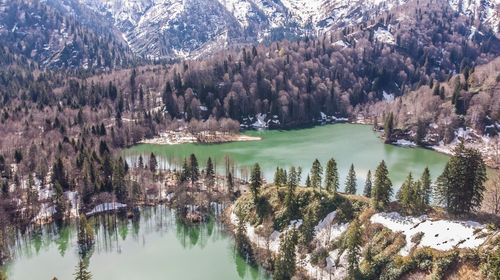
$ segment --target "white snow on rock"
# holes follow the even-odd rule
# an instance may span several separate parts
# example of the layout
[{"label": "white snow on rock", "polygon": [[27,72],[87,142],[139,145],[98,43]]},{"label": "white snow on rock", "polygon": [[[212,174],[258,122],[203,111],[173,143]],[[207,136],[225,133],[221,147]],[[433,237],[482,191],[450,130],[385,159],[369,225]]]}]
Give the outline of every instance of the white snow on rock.
[{"label": "white snow on rock", "polygon": [[262,114],[260,113],[255,116],[256,117],[256,121],[251,125],[255,128],[267,128],[268,126],[268,125],[265,120],[267,116],[266,114]]},{"label": "white snow on rock", "polygon": [[106,203],[100,204],[94,207],[92,211],[85,213],[88,215],[92,215],[108,211],[118,210],[118,209],[126,207],[127,205],[125,204],[114,202],[110,203]]},{"label": "white snow on rock", "polygon": [[321,244],[325,245],[330,242],[340,237],[343,232],[347,229],[349,223],[341,224],[334,224],[333,222],[336,216],[336,211],[330,213],[315,226],[315,234],[316,238]]},{"label": "white snow on rock", "polygon": [[386,101],[390,102],[394,101],[394,97],[395,98],[393,94],[390,94],[385,91],[383,91],[383,99]]},{"label": "white snow on rock", "polygon": [[394,144],[399,146],[406,147],[415,147],[417,146],[415,142],[410,141],[403,139],[398,139]]},{"label": "white snow on rock", "polygon": [[395,45],[396,43],[393,35],[387,30],[379,27],[374,33],[374,36],[377,41],[392,45]]},{"label": "white snow on rock", "polygon": [[478,234],[487,232],[485,227],[477,222],[469,221],[433,220],[424,215],[419,217],[403,216],[395,212],[389,213],[380,213],[374,214],[371,218],[371,223],[379,223],[395,232],[402,232],[406,238],[406,245],[400,251],[400,255],[408,255],[415,244],[411,242],[412,236],[421,232],[423,235],[417,247],[429,247],[438,250],[444,251],[453,249],[454,247],[463,248],[476,248],[484,243],[487,238],[478,236]]}]

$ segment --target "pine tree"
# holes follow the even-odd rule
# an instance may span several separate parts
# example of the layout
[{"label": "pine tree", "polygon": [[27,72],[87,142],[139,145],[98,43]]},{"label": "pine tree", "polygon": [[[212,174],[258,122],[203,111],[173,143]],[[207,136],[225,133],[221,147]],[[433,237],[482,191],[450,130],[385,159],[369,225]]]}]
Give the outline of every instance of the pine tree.
[{"label": "pine tree", "polygon": [[153,154],[155,153],[151,153],[150,155],[149,162],[149,168],[152,173],[155,173],[157,168],[157,160],[155,155]]},{"label": "pine tree", "polygon": [[325,177],[325,188],[328,192],[332,193],[336,193],[338,189],[339,185],[339,179],[336,161],[332,158],[327,162]]},{"label": "pine tree", "polygon": [[278,255],[275,260],[275,270],[273,275],[273,279],[278,280],[290,280],[294,276],[296,267],[296,260],[295,249],[297,242],[297,234],[295,229],[291,229],[284,233],[280,242],[280,246]]},{"label": "pine tree", "polygon": [[313,188],[317,188],[321,189],[321,183],[323,171],[322,167],[318,159],[315,159],[315,161],[313,163],[311,171],[311,175],[310,179],[311,181],[311,185]]},{"label": "pine tree", "polygon": [[421,200],[420,202],[422,207],[428,207],[430,204],[430,200],[432,192],[431,183],[430,172],[428,168],[429,167],[426,167],[420,179],[421,187]]},{"label": "pine tree", "polygon": [[436,183],[435,196],[437,202],[445,207],[447,211],[453,214],[462,214],[470,212],[480,207],[485,189],[484,184],[486,180],[486,167],[480,152],[474,149],[466,148],[462,141],[454,150],[454,154],[450,159],[443,172],[438,178]]},{"label": "pine tree", "polygon": [[185,158],[183,162],[182,168],[180,176],[180,180],[181,182],[185,182],[190,179],[191,175],[190,174],[190,167],[187,158]]},{"label": "pine tree", "polygon": [[375,174],[375,179],[373,187],[371,196],[372,202],[372,207],[379,211],[385,209],[390,202],[390,198],[392,194],[392,183],[388,176],[388,170],[386,166],[385,161],[382,161],[377,168]]},{"label": "pine tree", "polygon": [[346,181],[345,190],[346,193],[349,194],[355,194],[356,192],[356,185],[357,187],[356,180],[356,175],[353,164],[351,164]]},{"label": "pine tree", "polygon": [[89,222],[84,214],[81,214],[78,221],[78,236],[77,241],[79,246],[80,254],[85,255],[94,243],[95,238],[94,236],[94,232],[93,228]]},{"label": "pine tree", "polygon": [[251,173],[250,184],[250,188],[254,201],[255,202],[256,202],[259,196],[260,190],[261,185],[262,187],[262,179],[260,167],[258,163],[255,163]]},{"label": "pine tree", "polygon": [[417,197],[416,196],[415,188],[415,183],[413,180],[412,174],[410,173],[400,188],[397,194],[397,198],[400,205],[406,213],[411,214],[413,213],[413,209],[414,209]]},{"label": "pine tree", "polygon": [[88,262],[84,260],[80,260],[77,266],[76,267],[76,272],[74,273],[75,279],[76,280],[88,280],[92,279],[92,275],[88,270]]},{"label": "pine tree", "polygon": [[113,170],[112,182],[114,191],[118,200],[122,202],[126,201],[128,197],[128,191],[125,180],[125,168],[123,159],[120,157],[118,161],[115,164]]},{"label": "pine tree", "polygon": [[371,198],[372,187],[372,183],[371,172],[369,169],[367,175],[366,179],[363,193],[365,197]]},{"label": "pine tree", "polygon": [[214,187],[215,181],[215,173],[213,164],[211,158],[209,157],[207,161],[205,175],[205,180],[207,187],[207,188],[211,189]]},{"label": "pine tree", "polygon": [[392,141],[392,137],[394,126],[394,117],[392,112],[390,112],[389,116],[386,118],[384,128],[385,139],[386,143],[388,143]]},{"label": "pine tree", "polygon": [[305,213],[302,226],[300,228],[301,237],[300,240],[301,244],[305,245],[306,246],[313,240],[315,231],[314,228],[316,226],[317,222],[316,216],[314,211],[310,208]]},{"label": "pine tree", "polygon": [[138,168],[143,169],[144,167],[144,163],[142,155],[143,154],[139,155],[138,164]]},{"label": "pine tree", "polygon": [[191,154],[189,158],[190,177],[192,187],[199,178],[199,171],[198,162],[196,156],[193,154]]},{"label": "pine tree", "polygon": [[227,187],[229,195],[232,196],[234,192],[234,180],[231,172],[229,172],[227,176]]},{"label": "pine tree", "polygon": [[362,242],[361,226],[357,217],[351,223],[349,227],[347,233],[346,231],[345,247],[347,251],[347,263],[348,261],[347,275],[346,279],[359,279],[359,259]]},{"label": "pine tree", "polygon": [[310,178],[310,177],[309,173],[306,178],[305,184],[307,188],[311,188],[312,186]]}]

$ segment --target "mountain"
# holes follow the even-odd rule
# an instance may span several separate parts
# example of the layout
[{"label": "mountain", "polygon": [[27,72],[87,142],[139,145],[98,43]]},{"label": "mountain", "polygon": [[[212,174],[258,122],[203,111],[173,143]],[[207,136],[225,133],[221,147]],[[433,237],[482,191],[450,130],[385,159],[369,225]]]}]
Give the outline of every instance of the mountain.
[{"label": "mountain", "polygon": [[73,0],[59,0],[37,1],[13,0],[0,0],[0,45],[6,53],[1,59],[0,63],[11,64],[13,59],[19,61],[20,57],[29,62],[37,64],[43,67],[85,70],[112,69],[127,65],[133,60],[135,56],[121,36],[115,29],[113,25],[100,20],[93,11]]},{"label": "mountain", "polygon": [[[10,54],[23,57],[44,67],[86,70],[102,70],[119,68],[132,65],[136,59],[172,59],[205,57],[232,46],[274,42],[286,39],[291,40],[307,36],[319,36],[331,30],[345,31],[358,25],[366,25],[373,19],[385,13],[396,13],[399,7],[419,8],[418,1],[410,0],[226,0],[15,0],[0,0],[0,45],[6,47]],[[491,29],[499,39],[500,0],[435,0],[441,4],[467,19],[465,32],[472,36],[479,30]],[[377,30],[374,37],[389,44],[395,40],[390,32],[384,28]],[[485,32],[477,32],[480,37]],[[413,20],[408,18],[400,22]]]},{"label": "mountain", "polygon": [[[278,1],[266,0],[219,0],[215,1],[199,0],[80,0],[80,2],[109,20],[120,31],[132,50],[138,55],[150,58],[170,58],[195,57],[225,48],[229,45],[260,42],[267,43],[278,40],[319,34],[336,27],[345,27],[363,23],[383,12],[402,5],[409,0],[282,0]],[[449,5],[453,10],[478,20],[476,22],[488,26],[498,34],[500,0],[477,0],[471,1],[449,0]]]}]

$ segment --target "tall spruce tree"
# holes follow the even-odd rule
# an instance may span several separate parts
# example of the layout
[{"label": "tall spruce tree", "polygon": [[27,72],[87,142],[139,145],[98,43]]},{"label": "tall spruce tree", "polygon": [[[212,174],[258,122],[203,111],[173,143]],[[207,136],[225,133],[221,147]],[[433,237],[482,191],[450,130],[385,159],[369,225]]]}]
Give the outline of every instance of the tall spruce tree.
[{"label": "tall spruce tree", "polygon": [[153,154],[155,153],[151,153],[149,159],[149,168],[152,173],[155,173],[157,168],[157,160],[155,155]]},{"label": "tall spruce tree", "polygon": [[432,190],[430,174],[428,167],[427,166],[424,170],[420,179],[421,195],[420,199],[421,199],[420,203],[422,207],[427,207],[430,205],[430,201],[432,193]]},{"label": "tall spruce tree", "polygon": [[327,163],[325,175],[325,181],[324,179],[325,188],[328,192],[332,193],[336,193],[338,189],[339,185],[338,171],[336,162],[332,157]]},{"label": "tall spruce tree", "polygon": [[390,114],[386,117],[384,127],[385,142],[388,143],[392,141],[392,138],[394,126],[394,116],[392,112],[390,112]]},{"label": "tall spruce tree", "polygon": [[321,164],[318,159],[315,159],[313,163],[311,171],[311,175],[310,179],[311,181],[311,185],[313,188],[317,188],[321,189],[321,185],[323,170]]},{"label": "tall spruce tree", "polygon": [[363,193],[365,197],[371,198],[372,187],[372,183],[371,172],[369,169],[367,175],[366,179]]},{"label": "tall spruce tree", "polygon": [[260,190],[261,185],[262,187],[262,178],[260,166],[258,163],[255,163],[252,169],[251,175],[250,178],[250,190],[252,194],[254,201],[255,202],[256,202],[259,196]]},{"label": "tall spruce tree", "polygon": [[197,159],[195,155],[193,154],[191,154],[189,158],[189,162],[190,176],[191,185],[194,185],[199,178],[200,174],[199,173],[199,168]]},{"label": "tall spruce tree", "polygon": [[74,274],[75,278],[75,280],[88,280],[92,279],[92,275],[88,270],[88,261],[81,259],[76,267],[76,270]]},{"label": "tall spruce tree", "polygon": [[280,242],[279,253],[275,260],[275,270],[273,275],[273,279],[278,280],[290,280],[294,276],[296,268],[296,260],[295,249],[297,242],[297,234],[295,229],[291,229],[284,233]]},{"label": "tall spruce tree", "polygon": [[209,157],[207,161],[205,175],[205,183],[207,187],[209,190],[213,188],[215,184],[215,173],[214,168],[211,157]]},{"label": "tall spruce tree", "polygon": [[347,251],[347,260],[348,264],[347,271],[347,275],[346,279],[350,279],[355,280],[360,279],[359,264],[359,259],[360,255],[361,247],[363,243],[361,229],[361,225],[357,217],[350,224],[347,233],[346,231],[345,247]]},{"label": "tall spruce tree", "polygon": [[450,159],[443,172],[438,178],[436,183],[435,194],[436,201],[447,209],[447,211],[453,214],[462,214],[470,212],[480,207],[485,189],[484,184],[486,180],[486,167],[480,152],[474,149],[466,148],[462,141],[454,150],[454,154]]},{"label": "tall spruce tree", "polygon": [[375,179],[372,191],[371,197],[372,207],[379,211],[385,209],[389,203],[393,191],[392,188],[392,183],[388,176],[388,170],[384,160],[382,161],[377,168],[375,174]]},{"label": "tall spruce tree", "polygon": [[355,165],[351,164],[346,181],[345,190],[346,193],[351,194],[355,194],[356,192],[357,185],[356,180],[356,175],[355,171],[354,166]]},{"label": "tall spruce tree", "polygon": [[403,209],[405,213],[411,214],[413,213],[418,200],[417,193],[417,191],[415,187],[415,183],[413,179],[413,177],[411,173],[410,172],[406,179],[403,183],[398,192],[396,196],[400,205]]}]

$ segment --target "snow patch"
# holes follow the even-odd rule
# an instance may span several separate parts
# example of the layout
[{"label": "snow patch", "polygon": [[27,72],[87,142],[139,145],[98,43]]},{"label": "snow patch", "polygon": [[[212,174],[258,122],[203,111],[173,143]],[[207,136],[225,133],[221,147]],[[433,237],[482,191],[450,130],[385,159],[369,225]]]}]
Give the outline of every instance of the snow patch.
[{"label": "snow patch", "polygon": [[395,212],[390,213],[377,213],[371,217],[371,222],[381,224],[386,227],[395,232],[402,232],[406,238],[406,245],[401,249],[400,254],[404,256],[409,254],[412,248],[416,246],[411,240],[414,235],[419,233],[423,233],[421,240],[417,247],[429,247],[438,250],[444,251],[453,249],[454,247],[463,248],[476,248],[485,242],[487,238],[478,236],[479,233],[486,233],[485,227],[477,222],[469,221],[433,220],[424,215],[419,217],[403,216]]}]

